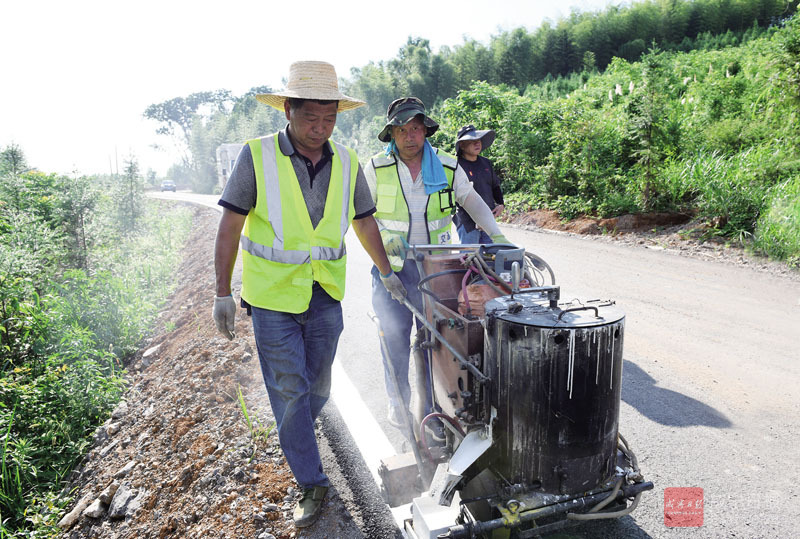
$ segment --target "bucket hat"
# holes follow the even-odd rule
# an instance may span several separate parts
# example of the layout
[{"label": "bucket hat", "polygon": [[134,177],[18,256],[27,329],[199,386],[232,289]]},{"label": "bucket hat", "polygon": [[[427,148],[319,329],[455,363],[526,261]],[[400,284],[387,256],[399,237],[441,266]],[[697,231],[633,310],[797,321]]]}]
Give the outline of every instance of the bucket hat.
[{"label": "bucket hat", "polygon": [[284,111],[284,101],[288,98],[293,98],[317,100],[333,100],[338,101],[337,113],[362,106],[366,102],[344,95],[339,91],[338,80],[334,67],[327,62],[315,61],[301,61],[290,64],[289,78],[285,90],[273,93],[257,94],[256,99],[261,102],[279,110]]},{"label": "bucket hat", "polygon": [[392,140],[391,131],[391,127],[405,125],[415,117],[421,115],[424,124],[426,128],[426,138],[432,135],[439,129],[439,124],[435,121],[427,116],[425,106],[421,100],[415,97],[408,97],[395,100],[390,104],[387,110],[387,122],[384,128],[378,135],[378,139],[383,142],[388,142]]},{"label": "bucket hat", "polygon": [[456,143],[458,155],[461,151],[459,145],[460,142],[465,141],[481,140],[482,144],[482,150],[487,149],[494,141],[496,137],[496,134],[494,130],[478,130],[472,125],[466,125],[458,130]]}]

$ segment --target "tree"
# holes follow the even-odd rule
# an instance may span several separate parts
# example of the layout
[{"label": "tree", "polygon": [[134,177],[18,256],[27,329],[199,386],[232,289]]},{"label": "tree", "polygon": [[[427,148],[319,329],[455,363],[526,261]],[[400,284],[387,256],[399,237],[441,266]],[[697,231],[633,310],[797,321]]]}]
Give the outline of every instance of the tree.
[{"label": "tree", "polygon": [[656,168],[662,157],[659,141],[665,114],[663,85],[662,80],[664,79],[663,68],[665,63],[663,53],[654,45],[642,59],[643,68],[642,75],[643,82],[640,88],[636,89],[634,96],[627,108],[630,133],[638,145],[638,149],[633,152],[637,163],[643,170],[642,206],[647,212],[652,209],[654,182],[656,174]]},{"label": "tree", "polygon": [[521,89],[525,87],[532,79],[533,55],[533,44],[530,36],[524,28],[518,28],[510,33],[504,33],[500,38],[496,39],[497,47],[499,53],[496,59],[496,68],[499,78],[499,82],[511,85]]},{"label": "tree", "polygon": [[594,52],[590,51],[586,51],[583,55],[583,60],[582,62],[583,66],[583,70],[586,72],[591,72],[595,70],[596,66],[596,58]]},{"label": "tree", "polygon": [[23,202],[21,199],[23,186],[20,180],[20,176],[27,166],[24,154],[21,148],[17,145],[12,143],[5,148],[0,154],[0,203],[11,204],[14,209],[21,210]]},{"label": "tree", "polygon": [[454,80],[455,78],[453,66],[441,55],[437,54],[431,59],[430,74],[430,78],[432,82],[432,86],[431,90],[432,96],[430,106],[434,105],[438,101],[450,97],[454,91]]},{"label": "tree", "polygon": [[139,220],[143,213],[143,185],[139,170],[139,164],[135,157],[131,156],[124,163],[124,173],[113,190],[113,196],[117,211],[118,218],[117,225],[120,234],[124,236],[136,228]]},{"label": "tree", "polygon": [[210,91],[193,93],[186,97],[178,97],[156,104],[152,104],[145,109],[143,116],[160,124],[155,133],[172,137],[178,147],[182,152],[182,159],[187,166],[194,168],[189,149],[194,118],[199,115],[208,114],[218,111],[226,111],[232,100],[231,92],[227,90]]},{"label": "tree", "polygon": [[431,52],[429,39],[409,37],[405,45],[400,49],[397,58],[390,60],[387,66],[395,83],[395,87],[399,94],[413,95],[418,97],[429,106],[433,104],[432,100],[436,97],[430,90],[430,70]]},{"label": "tree", "polygon": [[96,187],[96,178],[82,176],[73,179],[65,176],[60,178],[58,186],[60,194],[57,206],[57,212],[66,235],[68,263],[72,268],[89,270],[89,246],[87,230],[99,198],[99,193]]},{"label": "tree", "polygon": [[22,150],[18,145],[12,143],[0,152],[0,178],[4,178],[8,175],[19,176],[27,167],[26,159]]}]

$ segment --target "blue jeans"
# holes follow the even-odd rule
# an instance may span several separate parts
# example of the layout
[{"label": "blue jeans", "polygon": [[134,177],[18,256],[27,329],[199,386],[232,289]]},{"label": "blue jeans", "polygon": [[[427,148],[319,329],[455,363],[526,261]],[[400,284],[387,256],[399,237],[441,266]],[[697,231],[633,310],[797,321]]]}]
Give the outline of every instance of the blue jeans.
[{"label": "blue jeans", "polygon": [[[381,351],[384,368],[385,383],[390,402],[395,407],[404,406],[404,410],[409,408],[411,391],[408,379],[411,331],[414,324],[418,329],[423,326],[404,305],[393,299],[381,281],[377,267],[372,267],[372,302],[374,310],[380,321],[389,355],[388,357],[381,346]],[[419,311],[423,312],[422,295],[417,286],[420,279],[416,264],[413,260],[406,260],[403,269],[397,274],[407,291],[407,298]],[[389,360],[394,369],[400,391],[401,398],[395,390],[387,363]],[[429,391],[426,391],[426,409],[430,409],[431,405]],[[429,385],[429,380],[416,382]]]},{"label": "blue jeans", "polygon": [[464,244],[489,244],[493,243],[491,237],[484,231],[476,228],[468,233],[462,225],[457,226],[457,231],[459,238],[459,243]]},{"label": "blue jeans", "polygon": [[276,421],[279,440],[288,464],[301,488],[316,486],[328,486],[329,481],[323,470],[314,430],[314,422],[329,397],[331,381],[331,369],[343,324],[341,305],[337,301],[312,306],[304,313],[294,314],[252,307],[252,319],[262,374]]}]

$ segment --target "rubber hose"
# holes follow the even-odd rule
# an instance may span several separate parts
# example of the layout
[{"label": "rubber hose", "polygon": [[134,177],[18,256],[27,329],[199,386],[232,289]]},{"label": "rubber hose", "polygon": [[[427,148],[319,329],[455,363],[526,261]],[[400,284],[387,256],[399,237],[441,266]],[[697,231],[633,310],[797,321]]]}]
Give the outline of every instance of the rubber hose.
[{"label": "rubber hose", "polygon": [[607,519],[618,518],[629,514],[636,508],[642,495],[642,491],[635,495],[633,502],[625,509],[616,512],[606,513],[583,513],[585,514],[568,513],[566,518],[574,520],[590,520]]},{"label": "rubber hose", "polygon": [[617,493],[618,493],[623,481],[621,476],[616,483],[612,491],[609,496],[593,507],[587,513],[595,513],[599,511],[608,505],[612,501],[616,498]]}]

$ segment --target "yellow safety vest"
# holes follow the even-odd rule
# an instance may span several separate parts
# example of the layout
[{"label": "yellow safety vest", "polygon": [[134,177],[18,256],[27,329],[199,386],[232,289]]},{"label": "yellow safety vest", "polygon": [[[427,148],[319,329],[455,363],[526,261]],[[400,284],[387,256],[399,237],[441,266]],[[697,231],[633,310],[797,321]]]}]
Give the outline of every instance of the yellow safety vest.
[{"label": "yellow safety vest", "polygon": [[241,240],[243,257],[242,298],[252,306],[290,313],[301,313],[308,309],[314,281],[318,282],[333,299],[341,301],[344,295],[346,260],[345,235],[355,214],[354,196],[358,162],[355,152],[337,143],[331,144],[333,151],[330,180],[323,217],[314,228],[290,158],[280,150],[278,136],[271,135],[246,142],[251,150],[256,179],[257,193],[256,204],[246,218]]},{"label": "yellow safety vest", "polygon": [[[378,154],[371,159],[375,169],[377,182],[376,187],[377,202],[375,215],[384,245],[395,235],[403,235],[408,241],[410,229],[410,214],[407,201],[399,177],[395,157]],[[457,159],[453,156],[437,150],[437,156],[443,164],[448,183],[448,189],[444,189],[428,196],[427,206],[424,217],[428,232],[430,244],[450,244],[450,230],[454,209],[452,197],[452,191],[454,172],[457,166]],[[396,256],[388,256],[393,271],[401,271],[404,260]]]}]

